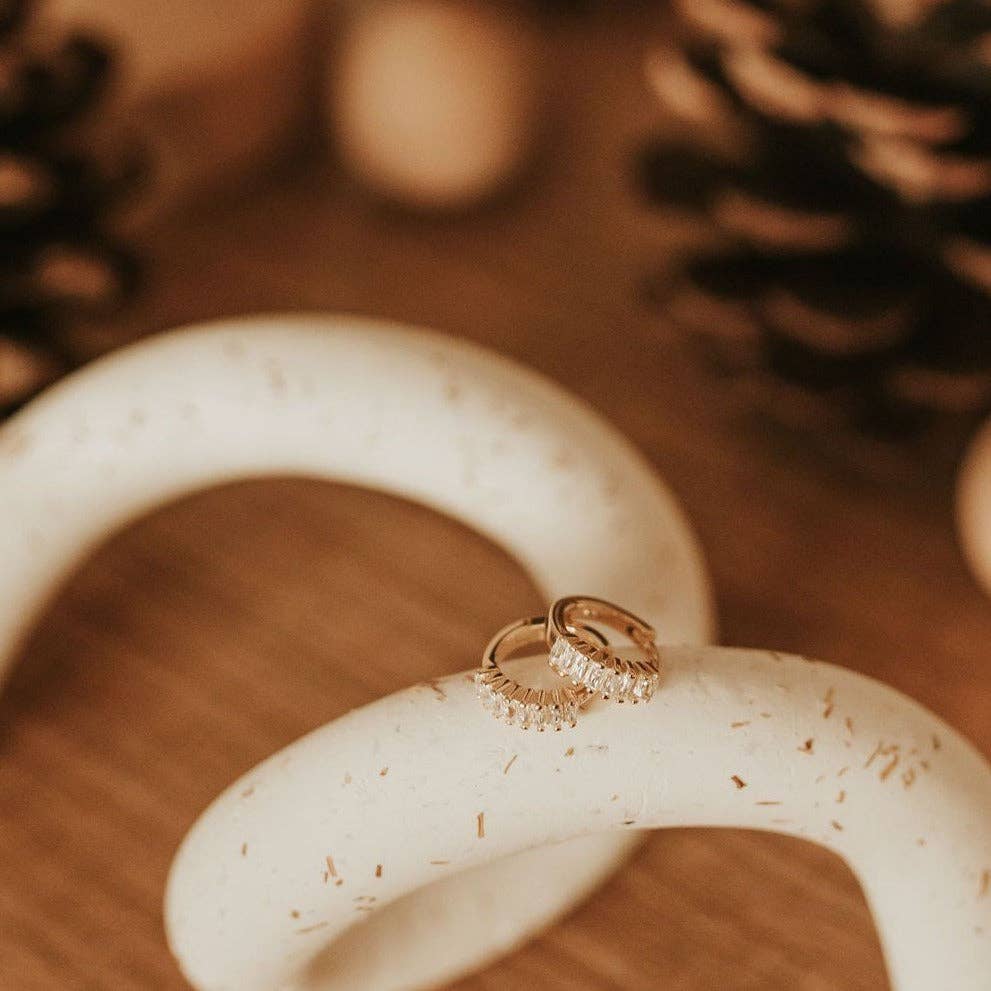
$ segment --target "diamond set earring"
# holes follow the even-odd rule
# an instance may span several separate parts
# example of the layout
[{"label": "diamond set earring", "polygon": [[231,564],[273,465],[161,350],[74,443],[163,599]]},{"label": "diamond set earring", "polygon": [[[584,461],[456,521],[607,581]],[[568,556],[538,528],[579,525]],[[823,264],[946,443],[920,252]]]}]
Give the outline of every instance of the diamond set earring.
[{"label": "diamond set earring", "polygon": [[[474,676],[480,701],[494,716],[520,728],[542,731],[576,725],[581,710],[595,698],[635,704],[651,700],[660,683],[660,661],[654,628],[630,612],[605,600],[587,596],[572,596],[555,600],[546,616],[519,620],[499,631],[486,648],[482,661]],[[537,646],[547,650],[548,665],[563,682],[561,687],[550,689],[528,688],[506,674],[501,664],[512,655]],[[605,626],[626,637],[640,652],[639,658],[620,657],[596,626]]]}]

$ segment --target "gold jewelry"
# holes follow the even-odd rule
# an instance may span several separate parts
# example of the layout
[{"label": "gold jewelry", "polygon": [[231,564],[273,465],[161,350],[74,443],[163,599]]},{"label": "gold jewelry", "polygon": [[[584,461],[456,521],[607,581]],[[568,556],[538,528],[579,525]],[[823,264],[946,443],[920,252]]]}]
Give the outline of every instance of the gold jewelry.
[{"label": "gold jewelry", "polygon": [[[481,666],[474,675],[479,697],[484,707],[497,717],[524,729],[534,728],[540,731],[552,728],[559,731],[565,725],[575,727],[579,711],[593,696],[586,688],[564,686],[551,690],[528,688],[506,675],[501,667],[501,662],[526,647],[539,647],[546,650],[546,636],[547,620],[544,616],[518,620],[499,631],[485,649]],[[604,645],[606,640],[594,630],[586,630],[589,636]]]},{"label": "gold jewelry", "polygon": [[[546,638],[550,649],[549,664],[554,671],[571,682],[577,690],[583,689],[591,694],[621,702],[645,702],[650,700],[659,685],[660,661],[653,628],[646,622],[618,606],[600,599],[584,596],[573,596],[557,600],[552,606],[547,619]],[[631,660],[618,656],[612,648],[589,627],[588,622],[597,622],[616,630],[629,638],[642,652],[643,657]]]}]

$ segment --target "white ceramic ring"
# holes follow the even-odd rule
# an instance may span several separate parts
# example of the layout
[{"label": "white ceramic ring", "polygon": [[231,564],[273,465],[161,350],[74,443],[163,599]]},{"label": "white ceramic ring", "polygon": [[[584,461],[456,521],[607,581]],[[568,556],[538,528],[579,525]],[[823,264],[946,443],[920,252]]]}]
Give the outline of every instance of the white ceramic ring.
[{"label": "white ceramic ring", "polygon": [[[291,473],[348,482],[396,493],[463,520],[515,554],[550,600],[577,587],[628,602],[676,641],[702,642],[712,630],[708,587],[697,549],[670,494],[627,441],[573,396],[529,370],[463,342],[350,317],[299,316],[235,320],[164,335],[111,355],[61,383],[0,429],[0,672],[58,580],[107,535],[144,511],[187,492],[235,478]],[[299,790],[292,803],[253,825],[252,857],[228,863],[221,844],[209,865],[196,858],[211,827],[198,826],[175,868],[166,913],[171,946],[190,981],[201,989],[292,987],[335,927],[295,925],[282,903],[310,916],[309,899],[335,901],[340,890],[323,882],[338,784],[315,764],[306,783],[285,756],[260,775]],[[385,968],[371,983],[327,979],[324,987],[412,987],[437,984],[500,955],[571,907],[615,867],[634,841],[629,835],[603,834],[480,868],[470,877],[433,865],[431,877],[449,877],[442,886],[413,894],[394,914],[387,938],[366,926],[359,958]],[[305,848],[299,829],[318,842],[320,866],[309,890],[289,862]],[[248,825],[237,789],[220,798],[204,821],[216,824],[228,815]],[[388,886],[414,877],[391,864]],[[430,942],[419,939],[416,920],[429,920]],[[347,923],[363,917],[348,895]],[[340,869],[350,869],[350,857],[341,850]]]}]

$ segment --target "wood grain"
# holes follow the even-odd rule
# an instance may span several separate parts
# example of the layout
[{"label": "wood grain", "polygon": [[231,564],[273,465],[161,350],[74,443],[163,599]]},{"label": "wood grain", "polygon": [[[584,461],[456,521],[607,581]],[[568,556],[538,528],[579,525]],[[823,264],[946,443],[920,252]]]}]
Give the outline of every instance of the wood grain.
[{"label": "wood grain", "polygon": [[[545,371],[596,405],[637,442],[681,497],[703,541],[716,583],[724,642],[806,652],[884,678],[929,705],[991,753],[991,605],[970,582],[953,541],[947,476],[918,465],[897,488],[821,456],[746,416],[726,389],[696,365],[677,338],[638,298],[638,281],[672,241],[667,224],[642,212],[630,187],[630,153],[654,118],[638,74],[651,14],[613,13],[559,32],[547,57],[562,113],[542,169],[518,196],[463,220],[417,220],[378,208],[336,175],[312,163],[169,222],[148,244],[156,279],[139,308],[111,332],[120,339],[210,315],[282,309],[345,309],[427,324],[502,350]],[[347,709],[414,680],[468,667],[494,627],[541,604],[519,567],[476,535],[430,512],[380,495],[297,479],[226,486],[167,507],[112,539],[75,574],[40,622],[0,703],[0,987],[14,989],[185,988],[164,944],[159,905],[169,859],[192,819],[221,787],[268,753]],[[877,940],[861,895],[848,870],[832,855],[794,840],[739,832],[683,830],[652,835],[634,862],[582,908],[518,954],[457,986],[461,991],[526,987],[879,991],[887,987]],[[384,628],[371,624],[373,610],[391,617]]]}]

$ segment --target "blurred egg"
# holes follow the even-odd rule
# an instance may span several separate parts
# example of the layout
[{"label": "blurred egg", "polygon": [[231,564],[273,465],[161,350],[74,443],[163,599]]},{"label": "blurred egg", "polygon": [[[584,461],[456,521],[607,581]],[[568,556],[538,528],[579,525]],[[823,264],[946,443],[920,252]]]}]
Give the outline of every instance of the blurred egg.
[{"label": "blurred egg", "polygon": [[959,473],[957,487],[957,516],[958,536],[965,556],[974,574],[987,591],[991,594],[991,421],[987,422],[972,442]]},{"label": "blurred egg", "polygon": [[524,19],[499,6],[462,0],[388,0],[357,6],[340,51],[333,56],[326,87],[327,106],[341,157],[356,178],[386,198],[415,209],[453,209],[468,206],[495,192],[522,168],[533,134],[540,87],[539,56],[535,33]]}]

